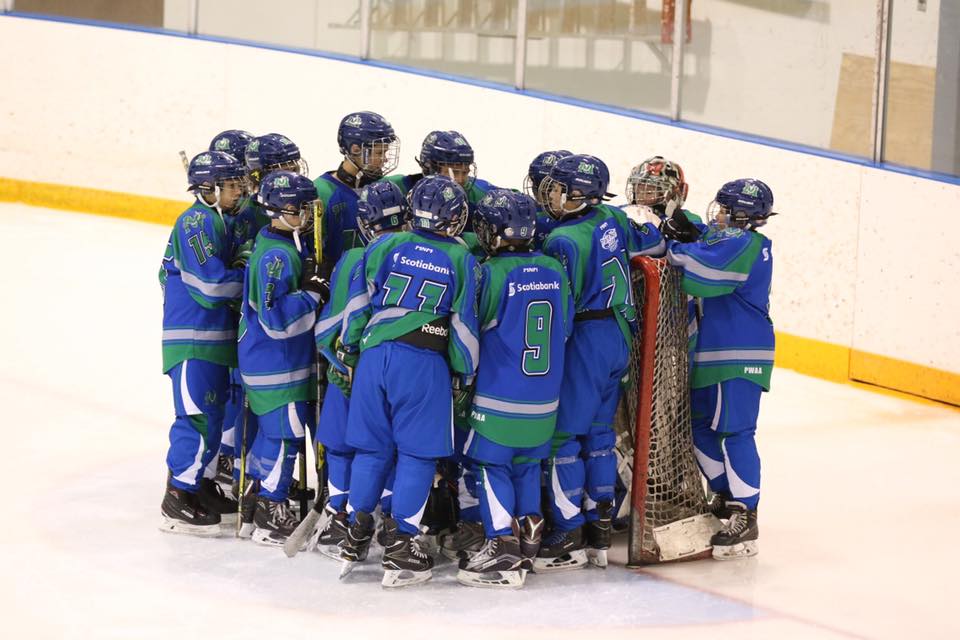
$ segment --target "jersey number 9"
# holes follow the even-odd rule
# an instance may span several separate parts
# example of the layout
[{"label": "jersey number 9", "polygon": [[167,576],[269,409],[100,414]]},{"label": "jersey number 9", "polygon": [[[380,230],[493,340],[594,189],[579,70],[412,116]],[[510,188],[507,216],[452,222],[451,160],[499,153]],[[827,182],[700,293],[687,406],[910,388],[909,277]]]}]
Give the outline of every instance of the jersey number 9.
[{"label": "jersey number 9", "polygon": [[548,301],[532,301],[527,306],[524,337],[526,348],[523,352],[522,359],[522,371],[529,376],[544,376],[550,371],[550,358],[551,332],[553,313],[552,304]]}]

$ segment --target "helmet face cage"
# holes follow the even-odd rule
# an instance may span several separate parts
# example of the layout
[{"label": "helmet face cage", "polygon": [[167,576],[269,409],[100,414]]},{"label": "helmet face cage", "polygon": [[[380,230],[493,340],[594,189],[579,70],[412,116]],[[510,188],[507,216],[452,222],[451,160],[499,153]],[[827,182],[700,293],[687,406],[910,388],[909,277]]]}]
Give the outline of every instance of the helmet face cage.
[{"label": "helmet face cage", "polygon": [[708,206],[706,211],[706,215],[709,225],[722,229],[729,227],[734,227],[749,230],[755,229],[766,224],[768,216],[757,216],[745,210],[732,208],[725,205],[714,199]]},{"label": "helmet face cage", "polygon": [[544,204],[540,201],[539,184],[535,183],[533,177],[529,174],[525,176],[523,183],[523,193],[532,198],[539,204]]},{"label": "helmet face cage", "polygon": [[[346,158],[366,176],[376,178],[390,174],[398,167],[400,150],[400,139],[394,135],[366,141],[360,144],[354,143],[347,149],[343,150]],[[359,146],[359,152],[353,153],[353,146]]]},{"label": "helmet face cage", "polygon": [[[569,194],[568,186],[562,181],[549,176],[542,180],[538,189],[538,200],[550,216],[557,220],[563,220],[578,213],[591,204],[597,204],[586,197],[577,193]],[[566,206],[568,202],[577,203],[578,207],[570,209]]]},{"label": "helmet face cage", "polygon": [[421,164],[424,175],[438,175],[449,178],[458,184],[466,191],[473,185],[477,177],[477,167],[475,162],[434,162],[426,161]]}]

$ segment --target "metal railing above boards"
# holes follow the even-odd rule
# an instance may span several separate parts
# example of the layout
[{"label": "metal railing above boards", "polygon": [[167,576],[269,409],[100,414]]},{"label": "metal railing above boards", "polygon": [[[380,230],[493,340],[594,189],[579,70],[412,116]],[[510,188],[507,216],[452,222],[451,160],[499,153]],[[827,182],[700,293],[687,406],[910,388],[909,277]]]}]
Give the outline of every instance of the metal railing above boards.
[{"label": "metal railing above boards", "polygon": [[842,3],[825,0],[762,0],[710,2],[702,0],[276,0],[145,0],[135,3],[118,0],[2,0],[2,10],[155,27],[181,32],[340,54],[490,82],[628,113],[650,114],[710,131],[905,171],[957,184],[960,173],[960,0],[880,0]]}]

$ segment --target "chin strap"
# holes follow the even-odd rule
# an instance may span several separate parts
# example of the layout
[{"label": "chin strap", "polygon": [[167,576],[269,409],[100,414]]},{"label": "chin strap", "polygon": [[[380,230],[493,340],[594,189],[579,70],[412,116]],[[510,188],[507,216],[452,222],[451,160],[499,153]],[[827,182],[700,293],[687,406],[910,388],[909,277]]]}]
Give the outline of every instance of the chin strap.
[{"label": "chin strap", "polygon": [[[336,175],[337,179],[355,189],[360,189],[367,185],[376,181],[380,177],[367,176],[360,167],[349,158],[349,156],[344,156],[345,162],[340,164],[336,171]],[[346,162],[348,162],[357,169],[356,175],[351,174],[343,167]]]},{"label": "chin strap", "polygon": [[277,219],[283,227],[292,232],[293,237],[298,253],[302,253],[302,247],[299,234],[302,224],[295,227],[289,224],[281,213]]}]

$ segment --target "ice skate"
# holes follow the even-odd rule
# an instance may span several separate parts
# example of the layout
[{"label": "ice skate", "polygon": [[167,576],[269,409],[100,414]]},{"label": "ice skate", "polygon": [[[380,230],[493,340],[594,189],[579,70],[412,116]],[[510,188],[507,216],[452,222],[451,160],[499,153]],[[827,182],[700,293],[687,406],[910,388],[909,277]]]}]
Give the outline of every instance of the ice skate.
[{"label": "ice skate", "polygon": [[226,490],[232,486],[233,480],[234,460],[232,456],[219,453],[217,461],[217,469],[214,481],[221,485]]},{"label": "ice skate", "polygon": [[349,525],[344,539],[340,544],[340,551],[339,558],[343,563],[339,577],[342,579],[352,571],[358,563],[363,562],[367,556],[374,532],[374,523],[372,515],[357,511],[354,523]]},{"label": "ice skate", "polygon": [[262,496],[257,496],[254,518],[254,530],[252,536],[254,542],[267,546],[281,546],[296,528],[298,522],[290,509],[286,500],[275,501]]},{"label": "ice skate", "polygon": [[432,576],[433,558],[423,551],[417,538],[409,534],[400,533],[396,521],[388,517],[384,522],[384,540],[385,544],[382,565],[384,569],[384,576],[382,580],[382,586],[389,588],[408,586],[428,581]]},{"label": "ice skate", "polygon": [[585,550],[590,564],[602,568],[606,568],[608,564],[607,551],[611,547],[613,503],[609,501],[602,501],[597,504],[598,520],[586,523],[586,532],[587,546]]},{"label": "ice skate", "polygon": [[478,551],[484,545],[486,540],[482,523],[461,521],[457,523],[456,530],[452,533],[446,534],[440,537],[439,551],[447,558],[455,561],[469,557]]},{"label": "ice skate", "polygon": [[483,547],[471,556],[460,560],[457,581],[464,585],[485,588],[518,588],[523,587],[526,571],[523,567],[524,559],[518,539],[513,536],[503,536],[485,540]]},{"label": "ice skate", "polygon": [[586,553],[582,547],[582,529],[578,527],[570,531],[556,531],[544,540],[534,561],[534,570],[539,573],[551,572],[578,569],[584,567],[588,562]]},{"label": "ice skate", "polygon": [[319,529],[315,544],[316,550],[325,556],[339,561],[341,557],[340,545],[346,538],[349,527],[348,514],[344,511],[337,511],[328,504],[325,508],[326,521],[323,527]]},{"label": "ice skate", "polygon": [[541,546],[542,535],[545,523],[544,519],[538,515],[528,515],[521,520],[523,521],[518,523],[519,537],[519,542],[523,559],[523,569],[527,571],[533,571],[534,560]]},{"label": "ice skate", "polygon": [[196,496],[200,504],[208,511],[220,514],[222,526],[235,527],[237,518],[237,510],[238,506],[236,501],[226,496],[220,485],[214,479],[202,478]]},{"label": "ice skate", "polygon": [[742,503],[735,501],[728,501],[726,505],[730,512],[730,517],[722,529],[711,538],[711,544],[713,548],[713,557],[720,560],[733,559],[753,556],[758,553],[758,537],[757,510],[748,510]]},{"label": "ice skate", "polygon": [[220,517],[218,513],[209,511],[201,505],[195,494],[176,487],[168,481],[161,507],[162,520],[160,530],[166,532],[192,535],[200,537],[217,537],[221,535],[220,524]]}]

